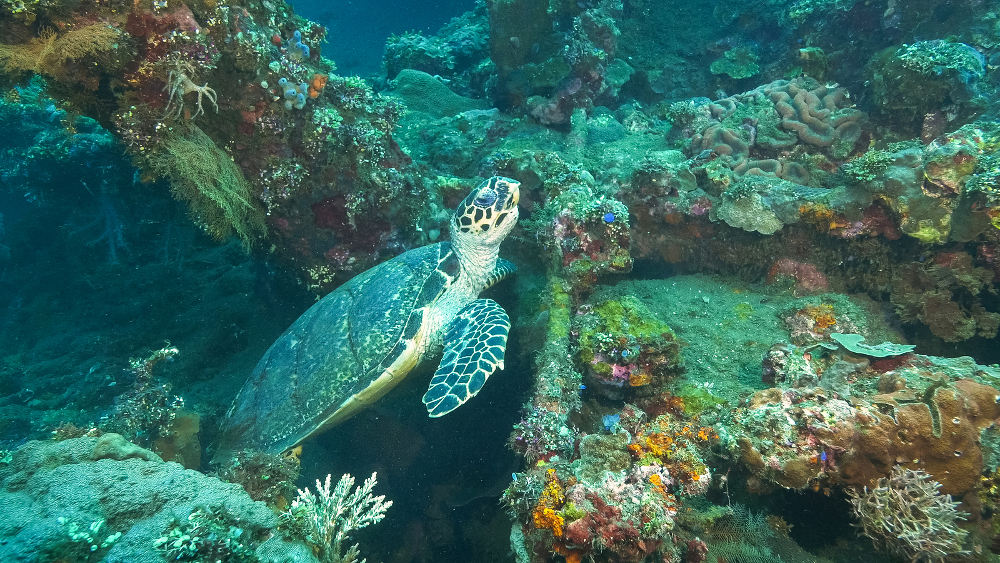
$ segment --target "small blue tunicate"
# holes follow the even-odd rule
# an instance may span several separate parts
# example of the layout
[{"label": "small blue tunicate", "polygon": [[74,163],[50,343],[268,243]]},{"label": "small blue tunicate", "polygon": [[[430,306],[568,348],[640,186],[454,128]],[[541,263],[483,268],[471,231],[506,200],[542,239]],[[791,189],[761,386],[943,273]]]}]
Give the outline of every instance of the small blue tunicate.
[{"label": "small blue tunicate", "polygon": [[515,481],[517,480],[517,473],[512,473],[512,480]]},{"label": "small blue tunicate", "polygon": [[587,386],[584,384],[580,384],[578,389],[582,391],[587,389]]},{"label": "small blue tunicate", "polygon": [[306,98],[305,94],[299,93],[296,98],[297,102],[301,104],[305,104],[306,100]]},{"label": "small blue tunicate", "polygon": [[283,77],[279,79],[278,83],[279,87],[283,87],[282,88],[288,84],[288,79],[284,77]]},{"label": "small blue tunicate", "polygon": [[308,86],[309,85],[304,82],[299,84],[298,89],[299,92],[304,94],[308,92]]},{"label": "small blue tunicate", "polygon": [[603,425],[607,431],[612,431],[615,427],[619,425],[620,421],[620,414],[614,414],[612,415],[603,415]]},{"label": "small blue tunicate", "polygon": [[310,54],[310,50],[308,46],[300,43],[300,45],[299,46],[303,57],[309,57]]},{"label": "small blue tunicate", "polygon": [[606,223],[610,224],[614,222],[616,218],[615,214],[611,212],[607,212],[603,217],[603,219]]},{"label": "small blue tunicate", "polygon": [[621,356],[624,358],[626,358],[630,355],[630,351],[627,349],[626,349],[621,352]]},{"label": "small blue tunicate", "polygon": [[296,89],[294,88],[287,88],[284,93],[285,97],[289,99],[291,99],[295,98],[298,93]]},{"label": "small blue tunicate", "polygon": [[299,41],[301,38],[301,33],[299,30],[295,30],[293,34],[293,36],[294,40]]},{"label": "small blue tunicate", "polygon": [[827,454],[824,450],[820,455],[819,457],[821,461],[825,462],[827,459]]}]

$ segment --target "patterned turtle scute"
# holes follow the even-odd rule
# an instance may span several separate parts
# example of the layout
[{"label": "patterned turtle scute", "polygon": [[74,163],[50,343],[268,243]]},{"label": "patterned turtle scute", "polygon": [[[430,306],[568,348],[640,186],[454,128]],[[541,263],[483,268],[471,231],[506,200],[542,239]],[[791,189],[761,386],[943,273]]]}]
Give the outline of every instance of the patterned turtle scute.
[{"label": "patterned turtle scute", "polygon": [[[260,360],[229,413],[223,441],[234,450],[245,448],[281,452],[293,447],[317,430],[341,405],[342,401],[363,390],[401,355],[407,339],[417,333],[423,322],[423,307],[438,298],[455,279],[444,272],[457,270],[457,259],[448,241],[411,250],[357,276],[313,305],[273,344]],[[277,417],[258,416],[275,412],[284,413]]]}]

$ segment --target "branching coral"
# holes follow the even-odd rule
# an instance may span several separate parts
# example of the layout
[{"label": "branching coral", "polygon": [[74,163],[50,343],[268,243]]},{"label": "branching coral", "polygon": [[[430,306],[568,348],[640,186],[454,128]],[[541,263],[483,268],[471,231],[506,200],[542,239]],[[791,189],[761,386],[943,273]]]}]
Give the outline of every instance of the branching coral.
[{"label": "branching coral", "polygon": [[322,563],[352,563],[358,560],[360,546],[356,544],[344,551],[343,543],[352,532],[380,522],[394,502],[385,500],[385,495],[376,496],[371,493],[378,482],[374,473],[361,485],[354,489],[355,478],[348,474],[343,475],[335,487],[331,488],[331,475],[327,476],[325,482],[316,481],[316,494],[307,489],[298,491],[298,497],[282,516],[284,525],[300,535],[317,549]]},{"label": "branching coral", "polygon": [[959,503],[952,500],[950,495],[943,495],[939,492],[940,484],[924,471],[908,469],[896,465],[888,478],[879,479],[877,485],[870,490],[867,486],[861,491],[847,489],[854,511],[865,534],[884,549],[915,561],[942,561],[966,553],[962,548],[968,532],[957,525],[958,520],[967,518],[957,508]]}]

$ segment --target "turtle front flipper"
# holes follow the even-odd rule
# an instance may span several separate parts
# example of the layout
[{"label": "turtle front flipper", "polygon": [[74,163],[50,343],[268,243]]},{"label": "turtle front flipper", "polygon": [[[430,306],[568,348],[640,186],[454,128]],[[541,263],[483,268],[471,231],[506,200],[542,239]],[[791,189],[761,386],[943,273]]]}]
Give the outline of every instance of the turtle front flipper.
[{"label": "turtle front flipper", "polygon": [[494,269],[490,274],[486,281],[484,289],[488,289],[511,275],[517,271],[517,267],[514,263],[502,258],[498,258]]},{"label": "turtle front flipper", "polygon": [[443,357],[422,399],[431,417],[440,417],[450,412],[474,396],[480,391],[488,377],[498,368],[502,369],[510,321],[508,315],[499,304],[490,299],[476,299],[461,310],[445,332]]}]

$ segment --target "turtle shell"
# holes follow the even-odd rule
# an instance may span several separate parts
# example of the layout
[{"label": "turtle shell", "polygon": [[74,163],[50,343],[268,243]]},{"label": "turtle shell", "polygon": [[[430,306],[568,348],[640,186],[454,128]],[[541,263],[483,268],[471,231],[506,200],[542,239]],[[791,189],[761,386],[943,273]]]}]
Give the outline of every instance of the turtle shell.
[{"label": "turtle shell", "polygon": [[229,452],[248,448],[278,454],[292,448],[312,434],[341,422],[395,386],[418,361],[423,350],[413,343],[424,326],[426,306],[437,300],[458,275],[459,263],[448,241],[411,250],[358,275],[310,307],[268,349],[237,396],[223,424],[220,452]]}]

